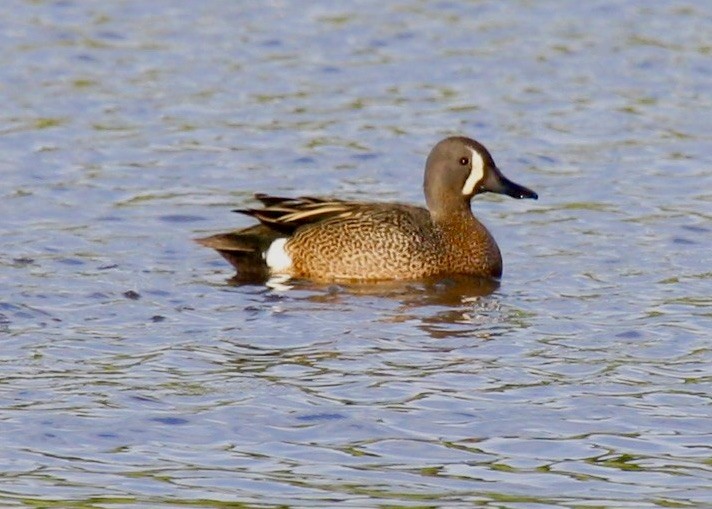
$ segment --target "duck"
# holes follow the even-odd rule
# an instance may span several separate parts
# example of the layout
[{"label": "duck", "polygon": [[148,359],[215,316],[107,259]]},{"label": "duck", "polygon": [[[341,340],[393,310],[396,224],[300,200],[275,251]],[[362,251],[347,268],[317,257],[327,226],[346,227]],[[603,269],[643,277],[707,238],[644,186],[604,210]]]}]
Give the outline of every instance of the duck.
[{"label": "duck", "polygon": [[462,136],[452,136],[439,141],[431,150],[426,160],[423,185],[426,207],[401,203],[358,201],[310,196],[283,197],[260,193],[254,196],[262,206],[233,210],[258,220],[256,224],[237,230],[196,239],[199,244],[216,250],[245,278],[268,278],[273,276],[320,281],[356,281],[409,280],[460,275],[501,279],[503,268],[501,252],[493,236],[471,210],[471,199],[482,193],[497,193],[519,199],[538,199],[537,193],[505,177],[484,145],[474,139]]}]

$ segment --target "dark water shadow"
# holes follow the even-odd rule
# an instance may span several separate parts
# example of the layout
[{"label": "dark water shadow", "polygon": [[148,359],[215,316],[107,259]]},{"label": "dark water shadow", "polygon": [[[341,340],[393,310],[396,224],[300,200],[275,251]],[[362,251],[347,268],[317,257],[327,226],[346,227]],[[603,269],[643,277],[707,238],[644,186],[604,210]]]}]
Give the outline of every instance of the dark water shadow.
[{"label": "dark water shadow", "polygon": [[497,280],[467,276],[452,276],[419,280],[339,283],[322,283],[305,280],[291,280],[276,285],[264,278],[236,276],[227,281],[230,286],[262,285],[269,296],[276,292],[299,301],[315,304],[314,311],[326,305],[331,311],[339,305],[361,303],[366,307],[378,309],[377,315],[369,315],[373,320],[387,323],[415,322],[419,328],[432,337],[439,338],[464,335],[471,336],[474,330],[486,328],[490,322],[500,321],[498,299],[491,296],[501,286]]},{"label": "dark water shadow", "polygon": [[415,305],[458,305],[468,298],[484,297],[490,295],[498,289],[500,285],[498,280],[465,276],[453,276],[403,281],[343,282],[325,283],[294,279],[276,283],[268,278],[253,274],[246,275],[236,275],[227,280],[227,284],[234,287],[247,286],[263,286],[271,288],[276,291],[305,290],[324,292],[328,295],[343,294],[355,296],[369,296],[404,300]]}]

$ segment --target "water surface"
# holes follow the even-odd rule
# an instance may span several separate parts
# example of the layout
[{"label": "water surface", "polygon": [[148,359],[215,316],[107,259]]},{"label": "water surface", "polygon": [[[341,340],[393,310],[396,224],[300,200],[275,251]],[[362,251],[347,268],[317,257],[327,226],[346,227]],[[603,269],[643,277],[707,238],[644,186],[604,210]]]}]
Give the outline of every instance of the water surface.
[{"label": "water surface", "polygon": [[[711,45],[712,8],[703,2],[433,2],[217,2],[100,2],[11,0],[3,5],[0,35],[0,155],[0,236],[0,501],[3,506],[122,507],[222,507],[231,503],[262,507],[697,507],[712,505],[711,362],[712,292]],[[487,196],[476,198],[473,208],[496,236],[506,262],[501,285],[489,289],[464,281],[347,286],[297,282],[290,291],[229,283],[233,271],[220,257],[190,239],[250,223],[229,210],[253,204],[251,193],[331,195],[422,203],[422,167],[432,144],[457,132],[483,141],[507,176],[539,192],[539,202]]]}]

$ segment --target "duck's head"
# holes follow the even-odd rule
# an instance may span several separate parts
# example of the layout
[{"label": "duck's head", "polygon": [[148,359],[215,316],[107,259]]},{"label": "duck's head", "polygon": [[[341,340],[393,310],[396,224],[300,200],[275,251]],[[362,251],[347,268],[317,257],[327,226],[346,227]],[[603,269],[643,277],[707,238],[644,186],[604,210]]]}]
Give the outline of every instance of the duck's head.
[{"label": "duck's head", "polygon": [[519,199],[527,198],[538,199],[537,193],[506,178],[497,167],[489,151],[476,140],[465,137],[449,137],[437,143],[428,156],[426,163],[424,186],[426,201],[431,212],[435,214],[464,206],[468,209],[470,200],[477,194],[488,192],[503,194]]}]

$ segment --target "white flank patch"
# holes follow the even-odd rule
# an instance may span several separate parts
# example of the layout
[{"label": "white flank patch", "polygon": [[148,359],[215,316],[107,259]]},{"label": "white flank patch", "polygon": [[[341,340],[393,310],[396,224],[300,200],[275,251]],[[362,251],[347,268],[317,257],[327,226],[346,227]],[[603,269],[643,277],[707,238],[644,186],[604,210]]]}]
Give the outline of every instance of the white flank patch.
[{"label": "white flank patch", "polygon": [[292,265],[292,260],[285,248],[287,238],[279,238],[272,242],[272,243],[266,252],[264,256],[266,264],[270,268],[272,272],[286,272]]},{"label": "white flank patch", "polygon": [[473,149],[470,149],[472,154],[471,161],[471,171],[462,189],[462,195],[472,195],[477,184],[481,181],[484,176],[484,161],[478,152]]}]

